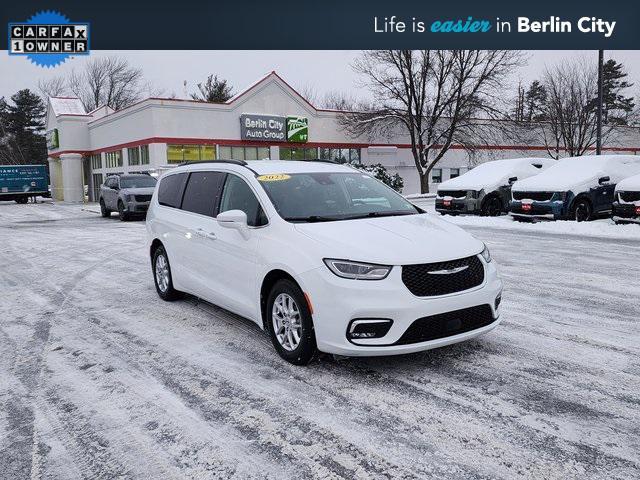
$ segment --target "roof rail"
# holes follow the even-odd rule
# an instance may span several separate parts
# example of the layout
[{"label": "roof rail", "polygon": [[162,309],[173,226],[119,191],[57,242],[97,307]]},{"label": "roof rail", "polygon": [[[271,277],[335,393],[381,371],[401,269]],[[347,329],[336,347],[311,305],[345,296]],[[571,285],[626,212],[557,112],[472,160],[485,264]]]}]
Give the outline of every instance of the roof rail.
[{"label": "roof rail", "polygon": [[[303,161],[319,162],[326,163],[337,164],[339,165],[340,163],[330,159],[309,159]],[[344,162],[347,163],[349,162]]]},{"label": "roof rail", "polygon": [[216,159],[218,160],[196,161],[187,161],[179,164],[178,166],[182,166],[195,164],[212,163],[226,163],[239,165],[243,166],[247,166],[248,165],[246,161],[241,160],[223,159]]}]

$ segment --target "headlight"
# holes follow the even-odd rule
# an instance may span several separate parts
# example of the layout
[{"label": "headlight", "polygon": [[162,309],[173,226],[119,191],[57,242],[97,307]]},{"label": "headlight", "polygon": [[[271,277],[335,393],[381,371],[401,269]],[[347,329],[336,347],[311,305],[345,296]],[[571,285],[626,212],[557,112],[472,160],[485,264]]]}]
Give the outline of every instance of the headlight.
[{"label": "headlight", "polygon": [[485,261],[488,263],[492,261],[492,258],[489,250],[485,244],[484,247],[484,248],[481,254]]},{"label": "headlight", "polygon": [[131,202],[132,200],[132,195],[130,194],[125,194],[124,197],[126,202]]},{"label": "headlight", "polygon": [[479,194],[479,192],[474,190],[471,190],[467,192],[468,197],[473,199],[477,199]]},{"label": "headlight", "polygon": [[344,278],[360,280],[380,280],[386,278],[391,270],[391,266],[354,262],[346,260],[328,259],[323,259],[328,268],[337,276]]},{"label": "headlight", "polygon": [[567,192],[555,192],[554,195],[554,200],[559,201],[565,201],[567,194]]}]

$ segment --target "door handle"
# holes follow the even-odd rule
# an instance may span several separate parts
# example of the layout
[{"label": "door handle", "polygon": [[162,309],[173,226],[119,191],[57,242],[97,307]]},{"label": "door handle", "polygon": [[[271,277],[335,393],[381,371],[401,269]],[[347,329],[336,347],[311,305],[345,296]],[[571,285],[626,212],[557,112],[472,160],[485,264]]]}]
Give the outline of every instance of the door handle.
[{"label": "door handle", "polygon": [[217,238],[216,234],[212,232],[207,232],[204,230],[200,228],[199,228],[195,231],[198,236],[212,240],[216,240]]}]

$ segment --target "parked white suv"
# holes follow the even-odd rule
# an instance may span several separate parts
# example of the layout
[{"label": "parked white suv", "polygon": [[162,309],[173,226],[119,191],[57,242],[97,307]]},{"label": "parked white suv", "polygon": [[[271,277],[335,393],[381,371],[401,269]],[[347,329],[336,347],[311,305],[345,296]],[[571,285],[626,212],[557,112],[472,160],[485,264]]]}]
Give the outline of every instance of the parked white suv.
[{"label": "parked white suv", "polygon": [[179,292],[187,292],[246,317],[268,331],[278,353],[291,364],[307,364],[316,351],[352,356],[390,355],[420,351],[466,340],[493,329],[498,324],[502,285],[485,244],[453,225],[424,212],[371,176],[350,167],[318,161],[299,162],[266,160],[249,162],[221,161],[184,165],[164,174],[155,190],[147,216],[148,245],[157,292],[165,300],[177,299]]}]

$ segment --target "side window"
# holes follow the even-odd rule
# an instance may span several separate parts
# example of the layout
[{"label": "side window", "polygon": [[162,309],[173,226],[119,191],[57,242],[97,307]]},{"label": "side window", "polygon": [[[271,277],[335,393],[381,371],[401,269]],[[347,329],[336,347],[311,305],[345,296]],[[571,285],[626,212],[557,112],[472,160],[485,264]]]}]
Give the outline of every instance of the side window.
[{"label": "side window", "polygon": [[232,174],[228,174],[220,203],[219,213],[230,210],[239,210],[244,211],[247,215],[247,222],[249,226],[259,226],[267,224],[267,218],[252,190],[242,178]]},{"label": "side window", "polygon": [[183,173],[165,176],[161,180],[158,189],[158,201],[160,205],[176,208],[180,208],[184,188],[188,175],[189,174]]},{"label": "side window", "polygon": [[184,194],[181,208],[186,211],[214,217],[218,200],[220,195],[226,174],[222,172],[207,171],[205,172],[192,172],[189,177]]}]

